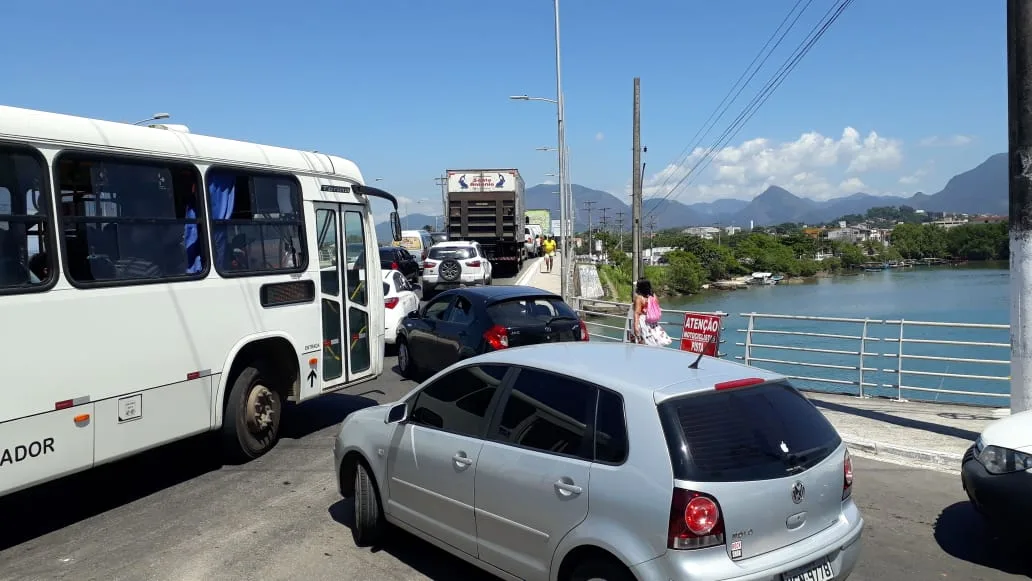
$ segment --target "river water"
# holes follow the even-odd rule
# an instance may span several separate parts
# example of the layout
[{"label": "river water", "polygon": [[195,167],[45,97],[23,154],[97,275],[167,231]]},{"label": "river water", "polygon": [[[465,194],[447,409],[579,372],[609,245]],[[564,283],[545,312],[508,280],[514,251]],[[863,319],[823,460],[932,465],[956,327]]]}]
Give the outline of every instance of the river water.
[{"label": "river water", "polygon": [[[750,354],[755,365],[797,377],[825,379],[821,381],[796,380],[801,388],[857,394],[862,380],[865,395],[1007,407],[1009,399],[989,394],[1009,394],[1009,330],[918,324],[924,322],[1008,325],[1009,321],[1009,276],[1004,263],[959,267],[917,267],[821,278],[804,283],[757,286],[735,291],[707,291],[688,297],[673,297],[662,300],[668,332],[679,337],[683,314],[670,311],[727,312],[720,350],[729,358],[743,358],[749,318],[741,314],[752,313],[858,319],[854,322],[753,318],[754,329],[769,332],[752,334]],[[861,336],[865,347],[863,378],[859,369]],[[618,337],[616,332],[595,326],[590,331]],[[792,365],[755,359],[801,362],[811,365]],[[996,343],[995,347],[963,343]],[[811,351],[786,350],[787,346]],[[594,319],[612,325],[612,320]],[[974,359],[991,363],[964,361]]]}]

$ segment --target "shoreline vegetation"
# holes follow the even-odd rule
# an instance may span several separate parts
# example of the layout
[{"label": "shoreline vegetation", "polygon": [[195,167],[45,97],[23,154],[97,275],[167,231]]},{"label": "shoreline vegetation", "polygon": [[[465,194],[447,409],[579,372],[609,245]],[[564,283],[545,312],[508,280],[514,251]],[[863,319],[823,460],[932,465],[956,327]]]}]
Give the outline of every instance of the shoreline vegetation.
[{"label": "shoreline vegetation", "polygon": [[[943,263],[1005,261],[1009,259],[1008,229],[1005,223],[973,223],[947,228],[927,223],[902,222],[893,227],[887,243],[880,241],[853,242],[826,239],[808,234],[802,225],[789,224],[750,232],[740,232],[714,240],[684,233],[681,228],[655,232],[651,247],[674,248],[664,255],[665,264],[645,266],[644,276],[649,279],[658,295],[665,297],[692,295],[704,289],[740,289],[753,272],[769,272],[783,277],[779,284],[794,284],[820,277],[834,276],[895,263]],[[595,238],[603,242],[611,263],[597,267],[608,300],[628,302],[631,294],[631,260],[627,255],[629,240],[624,240],[624,249],[612,234],[598,233]]]}]

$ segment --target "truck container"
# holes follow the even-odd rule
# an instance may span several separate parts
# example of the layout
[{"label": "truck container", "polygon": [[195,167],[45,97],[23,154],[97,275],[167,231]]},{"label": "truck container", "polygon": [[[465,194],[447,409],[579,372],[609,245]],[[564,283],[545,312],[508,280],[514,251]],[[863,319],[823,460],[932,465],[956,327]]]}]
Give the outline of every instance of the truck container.
[{"label": "truck container", "polygon": [[526,221],[524,209],[524,182],[517,169],[469,169],[469,170],[447,170],[448,240],[466,240],[478,242],[496,271],[508,271],[514,275],[521,269],[525,257],[524,232]]}]

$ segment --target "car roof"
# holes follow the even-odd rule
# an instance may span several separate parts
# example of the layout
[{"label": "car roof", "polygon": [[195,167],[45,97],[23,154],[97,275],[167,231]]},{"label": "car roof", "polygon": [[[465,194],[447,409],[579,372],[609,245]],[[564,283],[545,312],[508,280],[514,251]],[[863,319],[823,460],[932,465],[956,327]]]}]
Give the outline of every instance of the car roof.
[{"label": "car roof", "polygon": [[478,300],[483,303],[489,303],[525,297],[547,297],[561,300],[560,296],[552,292],[535,287],[520,285],[500,285],[498,286],[464,287],[452,289],[443,292],[438,296],[453,296],[457,295]]},{"label": "car roof", "polygon": [[467,247],[477,245],[476,241],[452,240],[439,242],[433,246],[439,248],[458,247]]},{"label": "car roof", "polygon": [[712,389],[716,383],[747,378],[758,378],[768,381],[784,379],[782,375],[728,360],[704,356],[696,369],[690,369],[698,354],[671,348],[656,347],[604,341],[546,343],[493,351],[475,358],[478,363],[497,363],[530,367],[574,377],[628,394],[648,395],[658,403],[671,398]]}]

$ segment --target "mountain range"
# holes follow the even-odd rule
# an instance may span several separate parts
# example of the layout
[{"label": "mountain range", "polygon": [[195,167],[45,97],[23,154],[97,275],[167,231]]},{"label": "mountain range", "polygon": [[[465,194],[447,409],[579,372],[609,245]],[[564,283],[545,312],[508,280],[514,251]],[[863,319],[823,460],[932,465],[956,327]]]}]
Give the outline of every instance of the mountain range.
[{"label": "mountain range", "polygon": [[[927,211],[1007,215],[1009,206],[1008,158],[1006,152],[991,156],[977,167],[952,177],[941,191],[930,195],[920,192],[908,197],[896,196],[878,196],[860,192],[847,196],[824,201],[815,201],[797,196],[779,186],[771,186],[751,200],[727,199],[691,204],[657,198],[644,198],[643,213],[646,219],[655,218],[655,229],[709,225],[763,226],[789,222],[811,224],[823,224],[849,214],[863,214],[872,207],[904,205]],[[575,231],[587,229],[589,202],[591,224],[598,225],[604,209],[608,224],[615,226],[622,212],[624,228],[630,230],[630,206],[626,196],[618,197],[606,192],[574,184],[572,188],[576,211]],[[526,189],[526,209],[550,209],[555,220],[559,218],[557,188],[555,184],[540,184]],[[435,224],[432,216],[413,214],[408,217],[411,224]],[[385,222],[376,227],[379,235],[390,233]]]}]

